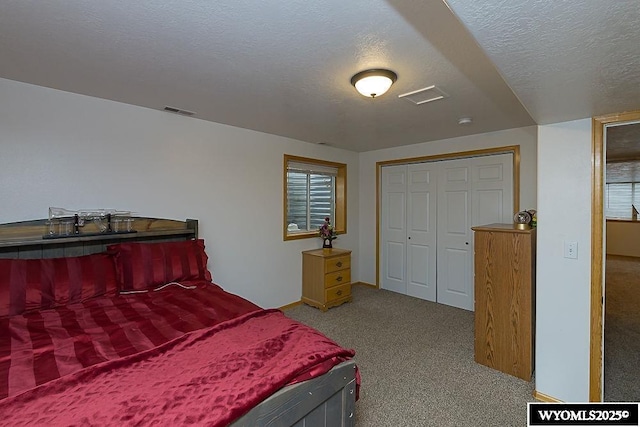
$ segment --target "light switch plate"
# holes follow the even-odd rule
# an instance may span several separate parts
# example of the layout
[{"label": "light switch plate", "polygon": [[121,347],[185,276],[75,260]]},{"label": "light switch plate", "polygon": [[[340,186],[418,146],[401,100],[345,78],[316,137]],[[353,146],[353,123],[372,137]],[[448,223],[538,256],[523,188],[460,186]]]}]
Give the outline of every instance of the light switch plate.
[{"label": "light switch plate", "polygon": [[578,246],[577,242],[573,241],[565,241],[564,244],[564,257],[566,258],[573,259],[577,259],[578,257]]}]

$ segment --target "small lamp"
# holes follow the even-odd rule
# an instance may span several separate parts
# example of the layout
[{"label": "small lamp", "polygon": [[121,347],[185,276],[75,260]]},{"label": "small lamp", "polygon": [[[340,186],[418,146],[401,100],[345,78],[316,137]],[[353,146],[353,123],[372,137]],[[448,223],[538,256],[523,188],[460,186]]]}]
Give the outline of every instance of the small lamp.
[{"label": "small lamp", "polygon": [[355,87],[358,92],[364,96],[374,98],[379,96],[388,91],[391,86],[397,79],[397,75],[392,71],[384,69],[370,69],[358,73],[353,76],[350,83]]}]

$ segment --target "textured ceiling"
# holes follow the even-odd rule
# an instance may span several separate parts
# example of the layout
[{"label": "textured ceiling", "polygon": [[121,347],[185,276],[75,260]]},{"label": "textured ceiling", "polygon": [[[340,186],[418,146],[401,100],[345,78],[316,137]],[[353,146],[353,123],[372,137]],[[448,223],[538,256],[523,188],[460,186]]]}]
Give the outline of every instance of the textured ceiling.
[{"label": "textured ceiling", "polygon": [[640,108],[640,0],[565,0],[561,1],[533,0],[447,0],[450,6],[483,48],[537,123],[546,124],[632,110]]},{"label": "textured ceiling", "polygon": [[633,123],[620,126],[608,126],[606,129],[606,158],[607,162],[613,161],[632,160],[638,163],[640,160],[640,123]]},{"label": "textured ceiling", "polygon": [[[448,0],[453,12],[444,1],[388,0],[259,1],[255,0],[169,0],[77,2],[51,0],[44,2],[11,0],[0,2],[0,77],[156,109],[167,105],[196,112],[197,118],[357,151],[376,149],[640,108],[640,47],[638,1],[542,1]],[[350,84],[351,75],[368,68],[390,68],[398,74],[398,80],[388,93],[374,100],[361,97]],[[397,95],[435,84],[450,96],[446,99],[418,106],[399,99]],[[460,117],[473,117],[473,124],[461,126],[456,123]]]}]

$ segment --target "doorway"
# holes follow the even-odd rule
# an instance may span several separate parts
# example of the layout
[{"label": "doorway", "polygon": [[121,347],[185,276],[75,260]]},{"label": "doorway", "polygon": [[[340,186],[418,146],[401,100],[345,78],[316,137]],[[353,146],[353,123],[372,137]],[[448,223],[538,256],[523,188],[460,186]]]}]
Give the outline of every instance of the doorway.
[{"label": "doorway", "polygon": [[473,238],[470,226],[498,222],[510,222],[515,208],[519,205],[519,145],[469,152],[465,152],[429,157],[397,160],[377,163],[377,286],[397,292],[473,311]]},{"label": "doorway", "polygon": [[604,318],[605,312],[604,307],[606,254],[605,237],[606,223],[604,209],[606,146],[606,131],[608,127],[621,125],[640,121],[640,111],[615,114],[594,118],[592,124],[593,134],[592,157],[592,231],[591,300],[591,324],[589,396],[589,401],[602,401],[604,396],[603,390],[604,378],[604,337],[605,331]]}]

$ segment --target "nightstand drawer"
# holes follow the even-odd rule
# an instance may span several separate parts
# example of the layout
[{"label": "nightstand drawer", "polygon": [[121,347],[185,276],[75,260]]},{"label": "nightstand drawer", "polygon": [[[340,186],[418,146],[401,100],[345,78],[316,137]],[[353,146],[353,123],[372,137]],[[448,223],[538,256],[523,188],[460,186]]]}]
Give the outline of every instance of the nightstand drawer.
[{"label": "nightstand drawer", "polygon": [[333,287],[325,290],[325,297],[327,302],[341,298],[347,297],[351,295],[351,285],[348,283],[343,285]]},{"label": "nightstand drawer", "polygon": [[346,284],[351,282],[350,270],[342,270],[340,271],[333,272],[325,275],[324,286],[326,288],[342,284]]},{"label": "nightstand drawer", "polygon": [[324,311],[332,307],[351,301],[353,296],[351,292],[351,251],[337,248],[322,248],[303,251],[302,292],[302,301],[306,304],[316,307]]},{"label": "nightstand drawer", "polygon": [[348,256],[344,256],[326,259],[325,262],[325,272],[327,273],[350,268],[350,255],[346,255]]}]

